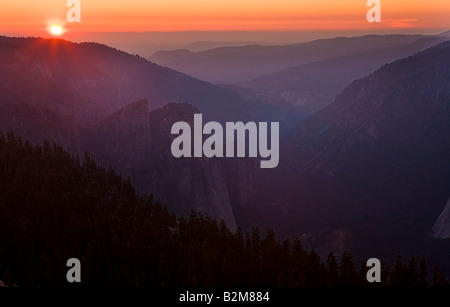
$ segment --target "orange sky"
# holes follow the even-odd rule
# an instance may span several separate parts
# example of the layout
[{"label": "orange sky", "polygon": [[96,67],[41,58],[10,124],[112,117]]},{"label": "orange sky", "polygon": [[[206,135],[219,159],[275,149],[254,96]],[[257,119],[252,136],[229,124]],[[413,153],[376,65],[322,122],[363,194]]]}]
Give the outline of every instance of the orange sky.
[{"label": "orange sky", "polygon": [[59,23],[63,25],[67,33],[133,31],[232,31],[237,30],[260,31],[324,30],[401,29],[450,29],[450,0],[381,0],[382,20],[381,24],[369,24],[366,19],[368,8],[365,0],[81,0],[81,23],[66,23],[65,18],[68,8],[65,0],[16,0],[16,1],[0,1],[0,34],[46,35],[49,23]]}]

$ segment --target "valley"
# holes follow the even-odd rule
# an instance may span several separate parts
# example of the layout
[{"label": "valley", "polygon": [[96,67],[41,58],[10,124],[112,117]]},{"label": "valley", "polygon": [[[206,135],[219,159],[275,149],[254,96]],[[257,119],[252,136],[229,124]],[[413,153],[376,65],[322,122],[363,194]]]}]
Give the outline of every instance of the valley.
[{"label": "valley", "polygon": [[[168,68],[103,45],[92,43],[75,44],[64,40],[0,37],[0,131],[11,131],[33,143],[58,142],[74,154],[91,156],[104,168],[110,167],[127,178],[140,195],[151,195],[177,215],[188,216],[193,210],[226,223],[232,232],[240,228],[250,232],[253,226],[274,228],[281,238],[301,238],[306,247],[325,257],[331,250],[341,253],[351,250],[359,260],[375,256],[390,261],[393,253],[426,258],[448,271],[448,239],[434,240],[430,236],[434,225],[443,212],[450,194],[450,86],[450,45],[443,36],[395,35],[323,40],[288,46],[268,46],[222,47],[197,53],[155,54]],[[238,154],[237,158],[203,157],[174,157],[170,148],[177,136],[172,133],[173,123],[183,122],[192,127],[196,124],[194,114],[203,114],[204,120],[223,126],[227,122],[279,122],[279,163],[273,168],[260,168],[260,158]],[[265,139],[270,142],[277,142],[277,133]],[[178,57],[172,63],[166,60],[172,56]]]}]

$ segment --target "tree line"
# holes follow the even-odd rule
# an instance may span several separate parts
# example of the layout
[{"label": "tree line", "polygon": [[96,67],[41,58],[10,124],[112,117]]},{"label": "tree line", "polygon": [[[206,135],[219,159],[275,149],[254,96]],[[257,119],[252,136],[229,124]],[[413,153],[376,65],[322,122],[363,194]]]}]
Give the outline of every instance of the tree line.
[{"label": "tree line", "polygon": [[413,258],[404,264],[399,256],[392,266],[382,264],[382,283],[370,285],[366,280],[367,267],[363,263],[358,270],[350,252],[337,257],[332,252],[323,261],[314,250],[306,251],[299,239],[278,241],[274,229],[268,229],[264,233],[256,227],[246,234],[239,228],[233,234],[226,224],[194,212],[187,218],[174,216],[152,196],[139,196],[128,179],[124,179],[111,168],[107,169],[99,166],[87,153],[83,159],[66,151],[62,146],[45,141],[42,145],[33,145],[27,140],[23,140],[11,132],[0,134],[0,280],[7,286],[68,286],[66,261],[70,258],[80,258],[82,271],[82,286],[146,286],[157,287],[202,286],[275,286],[285,287],[308,286],[404,286],[408,287],[449,286],[445,277],[436,267],[430,273],[424,260],[417,261]]}]

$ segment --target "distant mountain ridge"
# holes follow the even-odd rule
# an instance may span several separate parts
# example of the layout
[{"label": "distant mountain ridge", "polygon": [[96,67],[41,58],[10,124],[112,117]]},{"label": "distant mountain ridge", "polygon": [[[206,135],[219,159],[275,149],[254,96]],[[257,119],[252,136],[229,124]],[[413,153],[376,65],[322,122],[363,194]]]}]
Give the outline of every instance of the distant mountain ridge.
[{"label": "distant mountain ridge", "polygon": [[177,71],[157,65],[146,60],[106,46],[94,43],[85,43],[77,44],[58,39],[24,38],[16,38],[0,37],[0,104],[21,102],[40,107],[44,106],[62,115],[71,116],[84,123],[92,123],[120,109],[133,101],[148,98],[151,103],[150,108],[155,109],[172,102],[185,102],[196,106],[208,117],[221,121],[230,120],[257,120],[273,116],[276,112],[272,108],[257,108],[260,102],[242,97],[234,92],[191,77]]},{"label": "distant mountain ridge", "polygon": [[218,83],[228,83],[235,84],[251,80],[261,75],[276,72],[296,66],[331,58],[353,54],[374,49],[392,47],[410,43],[426,36],[420,35],[368,35],[359,37],[341,37],[330,39],[321,39],[306,43],[272,46],[251,45],[245,46],[216,48],[199,52],[173,51],[157,52],[150,59],[160,64],[208,81]]},{"label": "distant mountain ridge", "polygon": [[420,38],[419,40],[399,46],[381,48],[377,48],[362,52],[305,64],[274,73],[260,76],[250,81],[240,84],[240,86],[250,88],[263,97],[267,96],[276,97],[288,104],[296,106],[300,106],[308,110],[312,113],[324,107],[328,104],[332,102],[337,94],[353,81],[363,77],[374,71],[383,65],[405,57],[409,56],[445,41],[446,37],[434,37]]}]

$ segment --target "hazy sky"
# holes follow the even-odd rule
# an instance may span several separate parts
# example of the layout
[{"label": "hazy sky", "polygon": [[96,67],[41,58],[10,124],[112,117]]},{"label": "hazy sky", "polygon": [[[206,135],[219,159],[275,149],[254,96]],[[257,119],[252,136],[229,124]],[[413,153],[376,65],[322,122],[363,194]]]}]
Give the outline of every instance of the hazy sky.
[{"label": "hazy sky", "polygon": [[381,0],[382,22],[378,24],[369,24],[366,19],[368,8],[365,0],[81,0],[81,23],[66,23],[65,18],[68,8],[65,0],[21,0],[11,1],[1,0],[0,5],[0,34],[45,35],[49,23],[61,23],[67,33],[133,31],[246,31],[286,31],[301,30],[305,31],[318,30],[369,30],[374,31],[390,29],[450,29],[450,0]]}]

